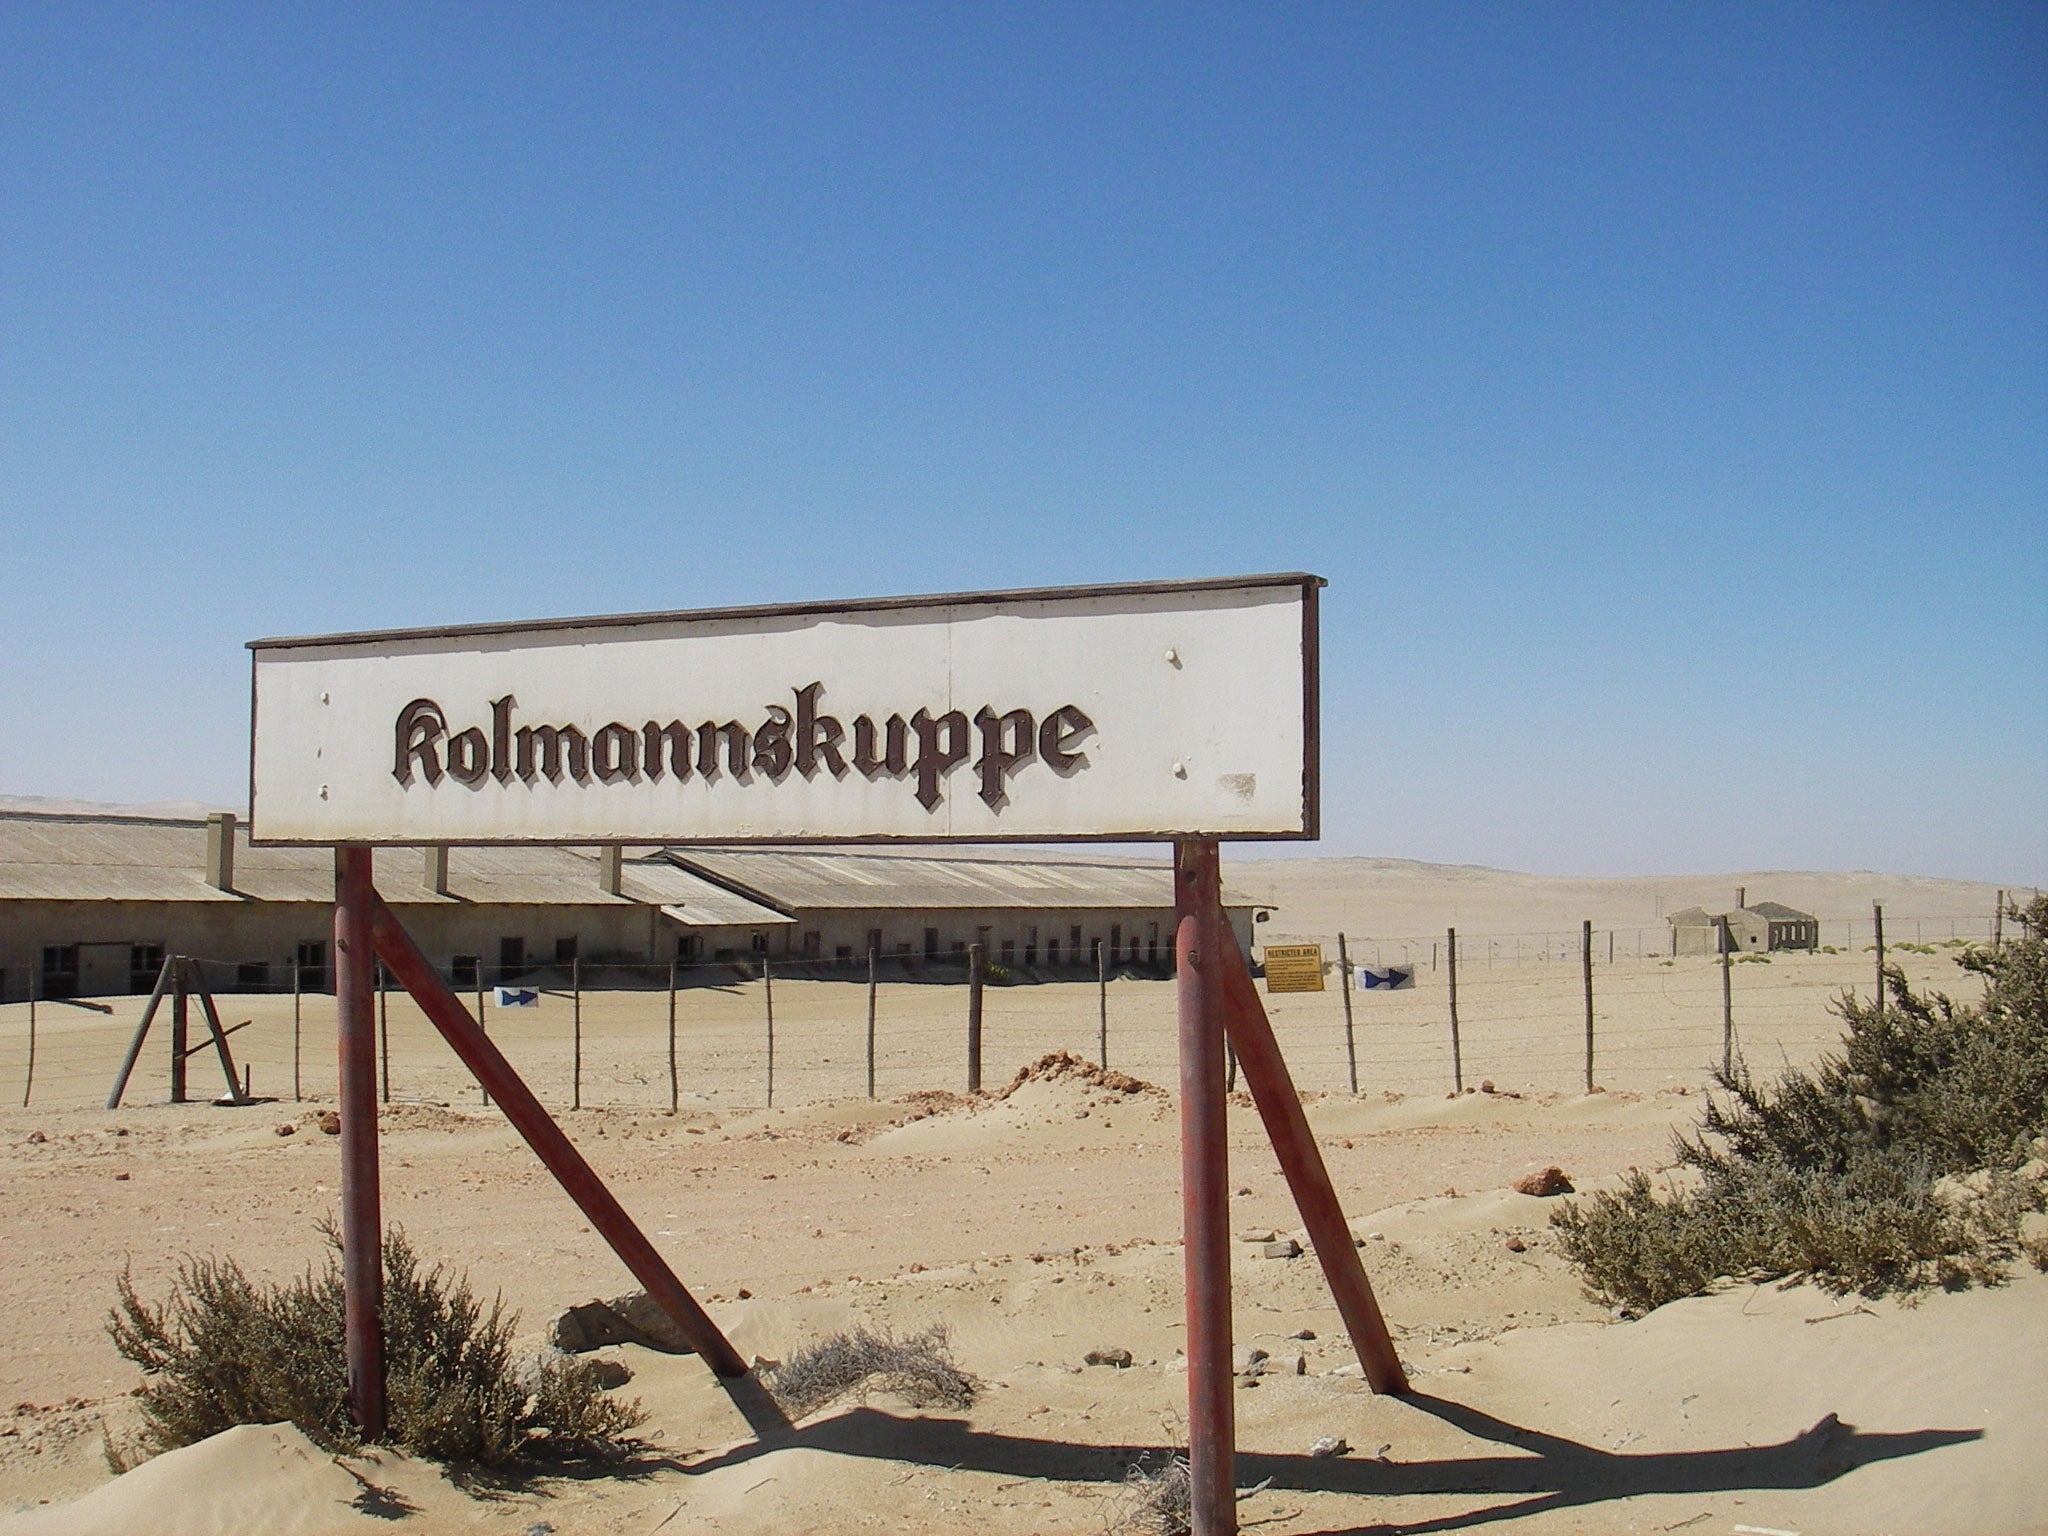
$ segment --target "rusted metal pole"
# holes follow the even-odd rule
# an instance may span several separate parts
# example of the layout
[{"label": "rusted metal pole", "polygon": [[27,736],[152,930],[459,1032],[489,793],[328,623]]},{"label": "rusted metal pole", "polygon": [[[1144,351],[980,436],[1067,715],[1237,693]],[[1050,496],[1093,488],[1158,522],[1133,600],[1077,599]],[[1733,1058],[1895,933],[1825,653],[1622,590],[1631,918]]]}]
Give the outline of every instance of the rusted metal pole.
[{"label": "rusted metal pole", "polygon": [[1332,1183],[1243,956],[1226,928],[1225,937],[1230,949],[1223,979],[1228,1003],[1226,1021],[1256,1105],[1368,1382],[1377,1393],[1398,1394],[1409,1391],[1408,1383]]},{"label": "rusted metal pole", "polygon": [[764,987],[764,997],[766,1028],[766,1105],[772,1109],[774,1092],[775,1050],[775,1037],[771,963],[764,950],[761,964]]},{"label": "rusted metal pole", "polygon": [[692,1345],[722,1378],[746,1375],[746,1363],[688,1291],[489,1038],[475,1025],[458,997],[448,988],[386,905],[373,896],[378,953],[472,1073],[489,1089],[508,1119],[605,1240]]},{"label": "rusted metal pole", "polygon": [[302,1101],[301,1066],[302,1022],[302,981],[301,968],[295,954],[292,963],[293,991],[293,1042],[292,1046],[293,1096],[294,1102]]},{"label": "rusted metal pole", "polygon": [[571,957],[572,1009],[572,1109],[581,1110],[582,1048],[580,957]]},{"label": "rusted metal pole", "polygon": [[350,1408],[364,1440],[382,1440],[386,1426],[385,1379],[382,1315],[383,1292],[381,1200],[378,1149],[374,969],[372,852],[366,845],[347,845],[336,849],[336,893],[334,927],[338,1058],[345,1347]]},{"label": "rusted metal pole", "polygon": [[985,947],[979,943],[970,945],[968,967],[967,1061],[966,1072],[968,1093],[981,1092]]},{"label": "rusted metal pole", "polygon": [[1226,1536],[1235,1531],[1233,1362],[1229,1258],[1226,1100],[1224,1087],[1225,979],[1231,967],[1224,963],[1217,843],[1206,838],[1176,843],[1176,967],[1181,1097],[1184,1254],[1189,1410],[1190,1519],[1193,1536]]},{"label": "rusted metal pole", "polygon": [[875,1065],[877,1007],[877,953],[872,945],[868,951],[868,979],[866,1045],[866,1078],[867,1096],[871,1101],[876,1096]]}]

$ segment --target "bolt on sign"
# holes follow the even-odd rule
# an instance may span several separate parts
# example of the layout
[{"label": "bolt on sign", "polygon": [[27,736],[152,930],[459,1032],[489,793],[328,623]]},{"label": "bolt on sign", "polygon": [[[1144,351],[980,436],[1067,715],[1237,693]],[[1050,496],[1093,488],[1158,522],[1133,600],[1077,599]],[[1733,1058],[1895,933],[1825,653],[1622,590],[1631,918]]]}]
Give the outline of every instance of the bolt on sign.
[{"label": "bolt on sign", "polygon": [[1325,991],[1321,945],[1316,944],[1297,945],[1267,945],[1262,952],[1268,994]]},{"label": "bolt on sign", "polygon": [[1315,838],[1318,828],[1317,577],[1298,573],[1193,581],[856,601],[253,641],[251,838],[264,844],[717,843]]}]

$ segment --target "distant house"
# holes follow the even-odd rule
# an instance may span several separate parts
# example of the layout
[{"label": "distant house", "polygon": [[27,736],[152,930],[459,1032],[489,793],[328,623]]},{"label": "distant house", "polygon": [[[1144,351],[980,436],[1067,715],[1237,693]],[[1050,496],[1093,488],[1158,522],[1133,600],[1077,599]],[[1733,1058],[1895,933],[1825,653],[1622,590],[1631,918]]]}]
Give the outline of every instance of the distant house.
[{"label": "distant house", "polygon": [[1762,901],[1715,915],[1696,905],[1670,915],[1672,955],[1718,955],[1721,947],[1720,929],[1726,923],[1731,952],[1766,952],[1782,950],[1812,950],[1818,946],[1818,918],[1776,902]]}]

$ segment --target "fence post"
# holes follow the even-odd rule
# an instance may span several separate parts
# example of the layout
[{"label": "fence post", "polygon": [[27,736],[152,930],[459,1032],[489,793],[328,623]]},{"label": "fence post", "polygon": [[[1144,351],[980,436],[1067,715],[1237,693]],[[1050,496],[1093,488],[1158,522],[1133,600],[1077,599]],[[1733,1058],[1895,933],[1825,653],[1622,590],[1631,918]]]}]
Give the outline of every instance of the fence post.
[{"label": "fence post", "polygon": [[2001,888],[1997,896],[1992,925],[1992,946],[1994,953],[2002,951],[2002,923],[2003,913],[2006,902],[2006,892]]},{"label": "fence post", "polygon": [[1720,953],[1723,1026],[1723,1062],[1722,1069],[1724,1077],[1732,1072],[1733,1031],[1732,1006],[1732,938],[1725,913],[1718,921],[1718,944]]},{"label": "fence post", "polygon": [[1595,1024],[1593,977],[1593,941],[1591,920],[1582,920],[1581,942],[1585,1013],[1585,1089],[1589,1095],[1594,1088]]},{"label": "fence post", "polygon": [[572,1005],[572,1109],[580,1111],[581,1105],[580,1093],[582,1062],[580,956],[571,956]]},{"label": "fence post", "polygon": [[1359,1092],[1355,1043],[1351,969],[1346,936],[1341,930],[1338,935],[1343,1004],[1345,1019],[1345,1035],[1350,1093],[1354,1096]]},{"label": "fence post", "polygon": [[668,1065],[670,1088],[670,1114],[675,1115],[679,1109],[679,1082],[677,1056],[677,966],[672,960],[668,967],[667,983],[668,987],[667,1039]]},{"label": "fence post", "polygon": [[378,1000],[379,1090],[380,1102],[388,1104],[390,1100],[390,1057],[388,1031],[388,975],[380,961],[376,966],[376,981]]},{"label": "fence post", "polygon": [[1449,1006],[1455,1092],[1463,1093],[1461,1046],[1457,993],[1457,948],[1455,926],[1447,929],[1446,952],[1449,992]]},{"label": "fence post", "polygon": [[1104,1070],[1108,1070],[1107,1049],[1107,992],[1106,961],[1102,941],[1097,939],[1094,945],[1098,984],[1098,1047],[1099,1063]]},{"label": "fence post", "polygon": [[967,1089],[969,1093],[980,1093],[982,1084],[983,1002],[985,954],[983,945],[976,943],[969,947],[969,987],[967,1029]]},{"label": "fence post", "polygon": [[293,1093],[294,1102],[301,1102],[302,982],[301,967],[295,954],[292,963],[293,993],[293,1024],[292,1049]]},{"label": "fence post", "polygon": [[774,1086],[775,1044],[771,962],[765,948],[762,953],[761,964],[764,993],[766,1032],[766,1106],[772,1109]]},{"label": "fence post", "polygon": [[32,1089],[36,1047],[37,1027],[38,965],[31,965],[29,972],[28,1005],[28,1046],[27,1069],[24,1088],[23,1108],[29,1107]]},{"label": "fence post", "polygon": [[[486,992],[483,961],[480,956],[477,964],[476,1019],[479,1033],[487,1036],[485,1004]],[[490,1107],[491,1099],[489,1088],[480,1082],[481,1101],[484,1107]]]},{"label": "fence post", "polygon": [[1873,903],[1874,940],[1876,959],[1876,1005],[1881,1012],[1884,1005],[1884,981],[1885,945],[1883,923],[1883,910],[1881,904]]},{"label": "fence post", "polygon": [[171,1103],[186,1103],[186,1069],[189,1014],[183,956],[177,958],[173,976],[173,1008],[171,1042],[170,1093]]},{"label": "fence post", "polygon": [[870,945],[867,956],[868,982],[866,1036],[866,1094],[871,1101],[875,1098],[875,1059],[877,1004],[877,951]]}]

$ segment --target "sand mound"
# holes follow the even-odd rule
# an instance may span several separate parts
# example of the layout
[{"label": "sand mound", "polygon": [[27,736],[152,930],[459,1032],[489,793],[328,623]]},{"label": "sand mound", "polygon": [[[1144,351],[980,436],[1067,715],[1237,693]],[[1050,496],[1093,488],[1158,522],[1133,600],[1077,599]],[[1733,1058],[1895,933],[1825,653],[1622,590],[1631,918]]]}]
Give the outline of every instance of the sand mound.
[{"label": "sand mound", "polygon": [[1019,1070],[1010,1082],[990,1096],[998,1100],[1005,1099],[1027,1084],[1035,1082],[1076,1082],[1087,1086],[1125,1094],[1150,1094],[1165,1097],[1164,1089],[1114,1069],[1107,1069],[1062,1050],[1049,1053]]},{"label": "sand mound", "polygon": [[31,1511],[0,1523],[4,1536],[129,1536],[142,1531],[158,1536],[220,1536],[261,1531],[270,1536],[346,1536],[389,1528],[395,1518],[409,1514],[446,1514],[466,1501],[429,1467],[390,1452],[345,1462],[318,1448],[294,1424],[241,1425],[194,1445],[160,1455],[70,1504]]}]

